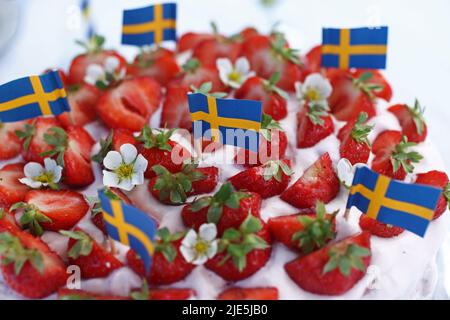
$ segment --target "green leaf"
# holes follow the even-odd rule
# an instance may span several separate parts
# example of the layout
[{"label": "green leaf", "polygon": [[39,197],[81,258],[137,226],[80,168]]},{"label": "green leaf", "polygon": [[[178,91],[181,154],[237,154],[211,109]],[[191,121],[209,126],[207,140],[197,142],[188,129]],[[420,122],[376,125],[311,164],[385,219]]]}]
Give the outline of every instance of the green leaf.
[{"label": "green leaf", "polygon": [[148,284],[146,280],[144,278],[142,286],[140,291],[135,291],[130,294],[132,295],[130,295],[133,300],[149,300],[150,297]]},{"label": "green leaf", "polygon": [[44,133],[43,137],[45,142],[53,148],[48,151],[40,153],[40,156],[53,156],[58,155],[56,160],[59,165],[64,167],[64,161],[63,159],[64,153],[67,147],[68,142],[68,138],[67,134],[63,128],[57,127],[53,127],[49,129]]},{"label": "green leaf", "polygon": [[356,269],[361,271],[365,271],[365,266],[362,258],[370,256],[370,250],[366,248],[360,246],[356,244],[346,244],[338,243],[330,248],[328,252],[329,258],[323,269],[323,274],[339,268],[340,273],[346,276],[350,275],[352,269]]},{"label": "green leaf", "polygon": [[201,65],[199,60],[195,58],[191,58],[182,66],[182,70],[185,72],[190,73],[194,73],[200,66]]},{"label": "green leaf", "polygon": [[26,152],[29,148],[30,143],[36,132],[36,128],[35,123],[36,125],[36,120],[33,120],[32,124],[25,123],[23,131],[19,130],[16,130],[15,133],[19,139],[19,140],[23,141],[23,148]]},{"label": "green leaf", "polygon": [[112,150],[112,144],[113,132],[110,132],[106,138],[107,139],[101,139],[99,140],[100,146],[100,151],[91,158],[94,162],[101,164],[103,163],[103,159],[105,158],[108,153],[108,152]]},{"label": "green leaf", "polygon": [[368,139],[368,135],[369,135],[374,126],[367,125],[366,122],[368,118],[368,114],[365,112],[361,112],[358,116],[357,120],[351,132],[351,135],[354,140],[359,143],[364,143],[370,146],[370,143]]},{"label": "green leaf", "polygon": [[170,231],[165,227],[158,230],[156,235],[159,239],[155,247],[155,252],[161,252],[165,258],[171,264],[175,259],[177,255],[177,251],[172,242],[177,241],[182,238],[186,234],[183,232],[178,232],[171,235]]},{"label": "green leaf", "polygon": [[214,203],[208,208],[207,216],[207,220],[209,223],[213,223],[217,224],[220,220],[222,213],[223,207],[218,205]]},{"label": "green leaf", "polygon": [[249,212],[247,217],[242,223],[240,227],[240,231],[244,234],[248,234],[255,233],[261,230],[262,229],[262,225],[259,219],[255,217]]},{"label": "green leaf", "polygon": [[420,136],[423,132],[425,124],[425,121],[423,116],[424,112],[424,108],[422,108],[418,100],[416,99],[413,107],[408,107],[411,114],[417,130],[417,131]]},{"label": "green leaf", "polygon": [[301,63],[299,56],[300,55],[298,50],[289,48],[287,45],[287,42],[283,34],[279,32],[275,32],[274,34],[275,38],[271,43],[271,47],[273,51],[280,59],[289,61],[297,65],[300,65]]},{"label": "green leaf", "polygon": [[85,233],[81,231],[70,231],[62,230],[59,232],[63,235],[75,240],[77,240],[73,246],[72,246],[68,252],[68,256],[71,258],[76,259],[81,256],[88,256],[91,254],[93,247],[93,240]]},{"label": "green leaf", "polygon": [[[170,138],[176,129],[164,130],[156,130],[151,129],[148,125],[145,125],[141,131],[140,135],[135,140],[142,142],[146,149],[156,148],[165,151],[172,151],[172,147],[170,143]],[[156,131],[156,133],[153,132]]]},{"label": "green leaf", "polygon": [[366,94],[373,100],[374,96],[373,92],[379,92],[383,90],[384,86],[382,85],[377,84],[373,83],[370,83],[370,81],[373,77],[373,73],[371,72],[364,72],[357,78],[352,78],[352,82],[355,87],[358,88]]},{"label": "green leaf", "polygon": [[39,208],[33,205],[22,202],[12,205],[10,209],[12,211],[19,209],[23,209],[24,210],[19,222],[22,228],[29,229],[32,234],[36,236],[41,236],[44,231],[41,225],[42,222],[52,223],[52,219],[43,214],[39,209]]},{"label": "green leaf", "polygon": [[396,146],[394,151],[391,156],[391,161],[393,168],[394,173],[398,171],[401,166],[407,173],[412,173],[414,169],[413,163],[417,163],[424,158],[418,152],[414,151],[409,151],[409,148],[414,146],[417,144],[413,142],[408,142],[408,138],[404,135],[401,142]]}]

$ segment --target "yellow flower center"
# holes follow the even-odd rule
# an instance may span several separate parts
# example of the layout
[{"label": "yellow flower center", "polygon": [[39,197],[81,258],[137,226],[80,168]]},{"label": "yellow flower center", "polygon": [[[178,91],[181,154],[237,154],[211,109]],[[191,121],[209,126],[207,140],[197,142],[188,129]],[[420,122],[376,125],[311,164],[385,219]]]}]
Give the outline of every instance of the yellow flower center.
[{"label": "yellow flower center", "polygon": [[41,174],[41,175],[33,177],[33,180],[39,182],[44,183],[48,183],[46,184],[53,182],[54,178],[54,176],[53,172],[46,171]]},{"label": "yellow flower center", "polygon": [[228,77],[230,81],[239,82],[241,79],[241,74],[235,70],[234,70],[230,73],[229,73]]},{"label": "yellow flower center", "polygon": [[320,93],[315,89],[311,88],[306,92],[305,96],[308,101],[316,101],[321,99]]},{"label": "yellow flower center", "polygon": [[115,171],[116,174],[119,180],[131,179],[132,176],[134,171],[134,167],[133,164],[128,164],[122,163]]},{"label": "yellow flower center", "polygon": [[203,241],[198,241],[195,245],[195,250],[199,256],[205,254],[209,247],[207,242]]}]

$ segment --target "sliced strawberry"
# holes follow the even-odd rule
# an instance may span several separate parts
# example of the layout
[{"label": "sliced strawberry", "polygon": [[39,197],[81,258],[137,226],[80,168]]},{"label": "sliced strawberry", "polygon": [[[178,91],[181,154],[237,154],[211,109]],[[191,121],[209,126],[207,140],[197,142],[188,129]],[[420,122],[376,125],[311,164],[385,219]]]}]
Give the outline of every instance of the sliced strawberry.
[{"label": "sliced strawberry", "polygon": [[135,300],[186,300],[190,298],[195,297],[196,294],[194,290],[185,288],[148,288],[148,284],[145,280],[140,291],[135,291],[131,293],[131,297]]},{"label": "sliced strawberry", "polygon": [[70,264],[74,264],[80,267],[81,274],[82,278],[88,279],[91,278],[100,278],[108,276],[113,271],[123,266],[123,264],[111,253],[97,243],[88,235],[80,229],[75,229],[75,231],[61,231],[61,234],[69,237],[68,250],[68,258]]},{"label": "sliced strawberry", "polygon": [[442,215],[445,211],[447,207],[447,203],[448,199],[447,198],[449,186],[448,187],[449,179],[446,173],[441,171],[433,170],[428,172],[419,174],[417,175],[415,183],[423,184],[441,188],[443,189],[443,193],[439,199],[434,214],[433,219],[436,219]]},{"label": "sliced strawberry", "polygon": [[374,91],[374,96],[381,98],[389,102],[391,99],[393,94],[392,92],[392,88],[384,77],[379,70],[371,69],[356,69],[354,73],[354,77],[358,77],[365,73],[369,72],[373,75],[370,79],[370,84],[375,84],[380,86],[382,87],[378,90]]},{"label": "sliced strawberry", "polygon": [[148,162],[147,169],[145,173],[145,178],[151,178],[156,176],[156,175],[152,168],[156,165],[160,165],[167,169],[170,172],[175,173],[181,171],[184,161],[191,157],[190,152],[179,144],[173,141],[169,140],[175,129],[164,131],[160,130],[155,133],[152,129],[145,125],[140,134],[136,139],[142,143],[138,145],[138,152],[144,156]]},{"label": "sliced strawberry", "polygon": [[216,60],[220,58],[226,58],[233,62],[238,58],[241,52],[241,45],[242,44],[231,38],[227,38],[219,35],[215,35],[213,39],[204,40],[197,45],[193,51],[193,57],[197,58],[204,66],[214,68],[216,67]]},{"label": "sliced strawberry", "polygon": [[158,175],[151,179],[147,188],[154,197],[163,203],[174,205],[177,205],[185,203],[188,196],[196,195],[211,192],[215,189],[218,181],[218,168],[216,167],[197,168],[197,166],[192,164],[184,164],[182,169],[180,172],[173,174],[161,165],[157,165],[153,167],[153,171]]},{"label": "sliced strawberry", "polygon": [[397,131],[388,131],[390,130],[380,133],[374,142],[372,149],[375,154],[375,158],[372,162],[372,169],[379,173],[402,181],[406,176],[407,173],[412,173],[414,168],[413,164],[418,162],[423,158],[418,152],[412,151],[408,149],[416,144],[412,142],[408,142],[407,138]]},{"label": "sliced strawberry", "polygon": [[166,86],[180,71],[180,69],[173,53],[167,49],[161,47],[154,50],[142,52],[136,56],[132,65],[128,67],[128,73],[134,76],[146,76],[154,78],[159,83],[163,86]]},{"label": "sliced strawberry", "polygon": [[45,142],[44,136],[50,128],[56,127],[60,127],[61,123],[57,119],[53,117],[40,117],[33,120],[27,121],[22,130],[16,131],[17,136],[21,139],[22,143],[22,156],[26,162],[38,162],[42,164],[45,156],[40,155],[43,153],[49,151],[53,148]]},{"label": "sliced strawberry", "polygon": [[270,258],[271,252],[271,241],[267,226],[263,221],[249,213],[248,213],[244,221],[240,224],[238,228],[231,228],[226,230],[222,237],[224,244],[213,258],[204,263],[206,267],[227,281],[238,281],[250,277],[264,266]]},{"label": "sliced strawberry", "polygon": [[209,33],[197,33],[190,32],[183,34],[179,39],[177,44],[177,48],[178,52],[184,52],[182,51],[192,50],[196,48],[198,44],[206,40],[214,39],[214,35]]},{"label": "sliced strawberry", "polygon": [[274,239],[282,243],[288,247],[298,250],[303,253],[309,253],[322,247],[335,238],[336,234],[336,226],[335,217],[337,212],[327,215],[324,204],[319,201],[316,205],[315,213],[305,214],[300,213],[298,214],[274,217],[269,219],[268,224],[270,232]]},{"label": "sliced strawberry", "polygon": [[334,132],[334,124],[332,118],[327,112],[325,107],[320,104],[313,104],[307,103],[297,115],[297,148],[308,148],[313,146],[330,135]]},{"label": "sliced strawberry", "polygon": [[249,61],[252,69],[256,72],[259,77],[267,78],[271,77],[274,73],[279,72],[281,76],[278,86],[282,89],[293,92],[295,90],[294,85],[296,81],[300,80],[301,76],[301,72],[299,67],[300,61],[297,51],[290,49],[282,34],[278,33],[273,37],[258,35],[252,36],[243,42],[242,53]]},{"label": "sliced strawberry", "polygon": [[14,235],[21,232],[22,230],[18,224],[17,223],[13,214],[8,210],[4,208],[0,208],[0,233],[4,232],[8,232]]},{"label": "sliced strawberry", "polygon": [[387,110],[395,115],[399,122],[402,129],[402,133],[407,136],[409,141],[418,143],[425,141],[427,134],[427,127],[424,120],[423,115],[424,110],[420,105],[416,98],[414,107],[410,107],[404,104],[397,104],[392,106]]},{"label": "sliced strawberry", "polygon": [[303,59],[302,58],[304,65],[302,74],[304,78],[305,77],[310,74],[313,73],[320,73],[322,69],[321,64],[322,49],[321,45],[320,45],[313,47],[305,56]]},{"label": "sliced strawberry", "polygon": [[82,126],[89,123],[94,121],[97,117],[95,107],[99,99],[100,95],[99,90],[95,87],[88,84],[81,84],[77,85],[73,85],[67,89],[68,95],[68,100],[70,107],[71,111],[63,113],[57,117],[60,122],[66,127],[73,125]]},{"label": "sliced strawberry", "polygon": [[0,202],[1,206],[8,207],[17,202],[23,201],[29,189],[26,185],[22,183],[18,180],[24,177],[24,170],[23,172],[24,165],[23,163],[7,164],[0,171]]},{"label": "sliced strawberry", "polygon": [[384,238],[389,238],[394,237],[402,233],[405,229],[388,224],[383,223],[367,216],[365,214],[361,214],[359,221],[359,224],[362,230],[369,232],[373,235]]},{"label": "sliced strawberry", "polygon": [[157,242],[152,260],[150,272],[147,278],[150,284],[155,285],[167,285],[184,279],[195,267],[195,265],[188,263],[184,258],[180,251],[181,239],[183,237],[183,233],[179,233],[171,234],[167,228],[158,230],[158,234],[159,239]]},{"label": "sliced strawberry", "polygon": [[204,197],[196,199],[192,204],[188,204],[183,207],[181,214],[183,221],[186,226],[197,230],[203,223],[216,223],[219,235],[228,228],[237,227],[245,220],[249,212],[258,218],[261,206],[261,198],[258,194],[250,192],[247,193],[234,191],[230,183],[226,183],[212,196]]},{"label": "sliced strawberry", "polygon": [[327,203],[334,199],[339,190],[340,184],[337,176],[332,167],[332,162],[328,153],[324,153],[321,157],[304,172],[303,176],[298,179],[294,184],[282,193],[281,199],[290,204],[298,208],[308,208],[314,206],[318,200]]},{"label": "sliced strawberry", "polygon": [[286,117],[287,113],[287,94],[275,86],[280,78],[280,73],[276,73],[267,80],[257,76],[248,78],[236,92],[235,97],[239,99],[257,100],[262,102],[262,108],[264,113],[270,115],[275,120],[280,120]]},{"label": "sliced strawberry", "polygon": [[263,165],[247,169],[229,178],[228,180],[236,190],[244,190],[257,193],[264,199],[280,194],[286,189],[290,181],[290,177],[293,173],[290,167],[291,165],[290,160],[277,160],[273,161],[270,161]]},{"label": "sliced strawberry", "polygon": [[20,202],[11,207],[11,210],[25,209],[19,221],[23,228],[29,228],[32,233],[39,236],[43,233],[43,230],[55,231],[72,229],[89,210],[89,206],[82,195],[74,191],[66,190],[30,190],[25,197],[24,202]]},{"label": "sliced strawberry", "polygon": [[127,300],[130,298],[128,297],[121,296],[103,295],[99,294],[85,291],[84,290],[72,289],[62,288],[57,291],[59,301],[60,300]]},{"label": "sliced strawberry", "polygon": [[161,127],[172,128],[181,128],[190,130],[192,122],[189,110],[187,95],[190,91],[189,87],[185,85],[174,84],[167,86],[167,91],[165,99],[163,103],[162,109],[161,120]]},{"label": "sliced strawberry", "polygon": [[349,160],[351,164],[362,163],[367,163],[370,155],[371,148],[368,136],[373,127],[366,124],[365,123],[367,119],[367,113],[361,113],[358,118],[353,121],[349,121],[339,132],[338,137],[341,141],[340,148],[339,147],[341,158],[345,158]]},{"label": "sliced strawberry", "polygon": [[19,155],[21,151],[21,143],[18,137],[15,132],[17,130],[21,130],[26,122],[20,121],[22,122],[8,123],[4,123],[0,122],[0,140],[8,142],[0,145],[0,161],[10,159],[15,157]]},{"label": "sliced strawberry", "polygon": [[120,128],[132,131],[139,131],[149,120],[151,116],[159,106],[161,98],[161,87],[156,81],[149,77],[139,77],[125,80],[115,87],[105,92],[101,97],[96,105],[96,109],[100,118],[109,128],[116,129]]},{"label": "sliced strawberry", "polygon": [[96,64],[103,65],[105,61],[108,57],[114,57],[118,59],[120,63],[120,68],[126,68],[126,60],[120,55],[115,51],[111,50],[103,50],[102,47],[105,41],[104,37],[96,35],[90,39],[88,43],[79,43],[86,49],[86,53],[81,54],[77,56],[73,59],[69,68],[68,81],[69,85],[83,83],[86,72],[87,67],[92,64]]},{"label": "sliced strawberry", "polygon": [[354,78],[350,72],[342,70],[334,72],[334,75],[330,79],[333,89],[332,93],[328,99],[328,102],[332,112],[337,119],[341,121],[349,121],[356,118],[361,112],[366,112],[369,118],[375,116],[376,110],[372,100],[374,91],[380,88],[378,85],[370,83],[371,77],[369,73],[365,73],[358,78]]},{"label": "sliced strawberry", "polygon": [[308,255],[296,259],[286,264],[285,267],[286,272],[295,283],[304,290],[312,293],[326,295],[339,295],[343,294],[349,290],[364,276],[371,259],[370,242],[370,234],[366,232],[359,234],[329,245]]},{"label": "sliced strawberry", "polygon": [[0,268],[2,272],[5,283],[12,289],[25,297],[34,299],[43,298],[55,292],[59,288],[65,285],[67,277],[66,268],[59,256],[52,252],[47,245],[41,240],[25,232],[16,233],[14,235],[8,232],[2,232],[0,235],[0,241],[2,261]]},{"label": "sliced strawberry", "polygon": [[242,164],[246,166],[256,166],[264,164],[271,160],[279,160],[284,158],[286,150],[287,150],[288,142],[286,134],[283,130],[278,122],[273,120],[272,117],[263,113],[259,138],[260,140],[258,154],[245,149],[239,149],[234,161],[238,164]]},{"label": "sliced strawberry", "polygon": [[128,144],[137,145],[137,142],[133,135],[134,134],[130,131],[125,129],[116,129],[112,131],[112,149],[118,151],[123,144]]},{"label": "sliced strawberry", "polygon": [[246,288],[234,287],[225,290],[218,295],[217,300],[278,300],[279,298],[278,289],[275,287],[264,287]]}]

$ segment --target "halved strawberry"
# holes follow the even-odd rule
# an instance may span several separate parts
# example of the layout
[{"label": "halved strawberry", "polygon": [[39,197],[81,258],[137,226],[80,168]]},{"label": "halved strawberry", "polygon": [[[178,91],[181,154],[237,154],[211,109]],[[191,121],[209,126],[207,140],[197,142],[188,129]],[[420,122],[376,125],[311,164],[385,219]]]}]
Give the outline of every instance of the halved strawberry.
[{"label": "halved strawberry", "polygon": [[22,156],[26,162],[38,162],[43,164],[44,160],[44,156],[41,155],[42,153],[50,151],[53,148],[45,142],[44,136],[50,128],[56,127],[60,127],[61,123],[57,119],[53,117],[40,117],[29,121],[25,124],[22,130],[16,130],[16,134],[22,142]]},{"label": "halved strawberry", "polygon": [[91,164],[91,160],[90,156],[91,150],[95,142],[87,131],[83,127],[77,126],[70,126],[65,130],[59,127],[52,127],[43,135],[44,141],[51,149],[40,154],[40,156],[55,158],[58,164],[63,167],[63,180],[65,184],[74,187],[82,187],[90,185],[95,179]]},{"label": "halved strawberry", "polygon": [[288,97],[286,93],[276,86],[280,78],[280,73],[274,73],[269,80],[264,80],[266,79],[257,76],[248,78],[243,84],[235,93],[235,98],[240,99],[257,100],[262,102],[262,108],[264,113],[270,115],[275,120],[280,120],[286,117],[287,113],[287,101]]},{"label": "halved strawberry", "polygon": [[193,202],[184,206],[181,213],[183,221],[186,226],[197,230],[203,223],[215,223],[217,226],[219,236],[228,228],[237,227],[245,220],[249,212],[258,218],[261,206],[261,198],[258,194],[250,192],[235,192],[230,183],[224,183],[221,187],[213,196],[202,197],[197,199]]},{"label": "halved strawberry", "polygon": [[99,90],[95,87],[91,85],[87,84],[80,84],[71,86],[67,89],[68,97],[68,101],[70,106],[71,112],[66,112],[56,117],[61,122],[65,128],[66,127],[73,125],[83,126],[84,125],[94,121],[97,117],[95,107],[99,99],[100,95]]},{"label": "halved strawberry", "polygon": [[137,142],[131,131],[124,129],[114,129],[116,130],[112,130],[112,142],[111,140],[113,150],[119,151],[121,146],[124,144],[131,144],[136,146]]},{"label": "halved strawberry", "polygon": [[166,168],[170,172],[175,173],[181,171],[184,161],[191,157],[189,151],[176,142],[169,140],[175,129],[172,129],[167,131],[159,130],[156,133],[146,125],[142,130],[140,135],[136,139],[142,143],[138,145],[138,152],[144,156],[148,162],[147,168],[145,174],[145,178],[152,178],[156,175],[152,168],[156,165],[160,165]]},{"label": "halved strawberry", "polygon": [[74,264],[80,267],[81,274],[82,278],[88,279],[91,278],[100,278],[108,276],[113,271],[123,266],[123,264],[111,253],[94,241],[91,237],[78,228],[73,231],[67,231],[63,230],[59,232],[69,238],[68,247],[68,258],[70,264]]},{"label": "halved strawberry", "polygon": [[140,291],[133,291],[131,294],[132,299],[137,300],[186,300],[192,297],[195,297],[196,294],[194,290],[185,288],[148,288],[148,284],[145,280]]},{"label": "halved strawberry", "polygon": [[426,139],[427,133],[427,127],[424,120],[423,115],[424,109],[420,105],[419,101],[416,99],[413,107],[409,107],[408,105],[404,104],[397,104],[392,106],[387,110],[395,115],[399,122],[402,129],[402,133],[407,136],[409,141],[418,143],[422,142]]},{"label": "halved strawberry", "polygon": [[384,238],[389,238],[394,237],[402,233],[405,229],[388,224],[383,223],[375,219],[369,217],[362,213],[359,220],[359,224],[362,230],[369,232],[373,235]]},{"label": "halved strawberry", "polygon": [[244,41],[242,47],[242,54],[249,60],[251,68],[259,76],[267,79],[277,72],[281,75],[278,85],[284,90],[293,92],[295,90],[294,86],[295,82],[300,80],[301,76],[301,72],[299,67],[300,61],[297,51],[289,48],[288,44],[284,37],[281,33],[276,33],[273,37],[258,35],[253,36]]},{"label": "halved strawberry", "polygon": [[18,224],[17,223],[14,216],[10,211],[5,208],[0,208],[0,233],[5,232],[7,231],[13,235],[17,235],[16,234],[21,232],[22,230]]},{"label": "halved strawberry", "polygon": [[259,287],[249,288],[233,287],[227,289],[220,293],[217,299],[220,300],[278,300],[279,298],[278,289],[275,287]]},{"label": "halved strawberry", "polygon": [[295,183],[282,193],[281,198],[284,201],[298,208],[308,208],[314,206],[318,200],[327,203],[334,199],[339,190],[340,184],[337,176],[333,169],[331,159],[328,153],[324,153],[316,162],[311,165]]},{"label": "halved strawberry", "polygon": [[334,124],[331,116],[329,115],[327,106],[320,103],[315,103],[307,102],[297,115],[297,148],[308,148],[313,146],[330,135],[334,132]]},{"label": "halved strawberry", "polygon": [[85,290],[72,289],[63,288],[59,289],[57,293],[59,301],[60,300],[126,300],[131,299],[128,297],[120,296],[104,295],[96,293],[84,291]]},{"label": "halved strawberry", "polygon": [[182,72],[173,80],[168,84],[173,85],[185,86],[189,88],[192,86],[196,87],[200,87],[202,83],[212,82],[212,91],[225,91],[226,87],[220,79],[219,74],[215,66],[213,67],[204,66],[199,60],[195,58],[190,58],[182,67]]},{"label": "halved strawberry", "polygon": [[188,196],[196,195],[211,192],[215,189],[218,181],[218,176],[219,172],[217,167],[213,167],[197,168],[197,165],[193,164],[184,164],[180,172],[174,174],[170,173],[167,169],[160,165],[155,165],[152,169],[158,175],[149,181],[148,189],[154,197],[163,203],[174,205],[179,205],[185,203]]},{"label": "halved strawberry", "polygon": [[22,183],[18,180],[24,177],[24,163],[16,163],[14,164],[8,164],[3,167],[0,171],[0,207],[8,207],[17,202],[23,201],[29,189],[26,185]]},{"label": "halved strawberry", "polygon": [[417,152],[413,151],[409,151],[409,148],[415,146],[416,144],[412,142],[408,142],[407,137],[402,135],[399,131],[388,130],[383,132],[378,135],[373,144],[372,150],[375,154],[375,158],[372,162],[372,169],[379,173],[402,181],[406,176],[407,173],[412,173],[414,168],[413,163],[419,162],[423,157]]},{"label": "halved strawberry", "polygon": [[214,35],[209,33],[199,33],[189,32],[182,35],[181,36],[178,41],[177,46],[177,51],[180,52],[186,51],[188,50],[192,50],[196,48],[198,44],[205,40],[209,40],[214,38]]},{"label": "halved strawberry", "polygon": [[186,261],[180,251],[180,247],[183,235],[183,233],[177,233],[171,234],[167,228],[162,229],[159,229],[157,235],[159,239],[158,240],[155,247],[155,252],[152,259],[152,263],[149,274],[147,278],[150,284],[155,285],[167,285],[184,279],[196,266]]},{"label": "halved strawberry", "polygon": [[281,125],[270,116],[263,113],[262,116],[261,127],[259,137],[259,149],[257,154],[251,151],[244,149],[238,150],[234,161],[238,164],[242,164],[246,166],[256,166],[264,164],[271,160],[279,160],[284,158],[288,143],[286,134],[281,127]]},{"label": "halved strawberry", "polygon": [[205,263],[206,267],[227,281],[238,281],[250,277],[264,266],[270,258],[271,252],[271,241],[267,226],[263,221],[249,213],[248,213],[244,221],[237,227],[233,227],[225,230],[222,236],[218,252],[216,255]]},{"label": "halved strawberry", "polygon": [[148,76],[153,78],[164,87],[180,72],[180,67],[179,67],[172,51],[159,47],[154,50],[144,50],[135,57],[134,61],[128,68],[128,73],[134,76]]},{"label": "halved strawberry", "polygon": [[25,297],[34,299],[43,298],[55,292],[59,288],[65,285],[68,275],[64,264],[57,254],[53,253],[43,241],[25,232],[20,232],[13,235],[9,232],[0,232],[0,254],[2,262],[0,266],[5,283],[12,289]]},{"label": "halved strawberry", "polygon": [[0,160],[5,160],[13,158],[19,155],[21,151],[21,143],[18,136],[16,135],[15,131],[23,128],[25,122],[21,121],[20,122],[10,123],[4,123],[0,122],[0,141],[7,141],[7,143],[2,143],[0,146]]},{"label": "halved strawberry", "polygon": [[41,236],[45,229],[51,231],[68,230],[75,226],[85,215],[89,211],[89,206],[82,195],[74,191],[66,190],[31,190],[26,195],[23,202],[18,202],[11,207],[11,210],[23,209],[23,213],[20,217],[19,222],[23,228],[28,228],[34,235]]},{"label": "halved strawberry", "polygon": [[417,175],[415,183],[423,184],[441,188],[443,189],[443,193],[439,199],[432,219],[436,219],[442,215],[445,211],[447,207],[447,203],[450,198],[450,194],[449,189],[450,191],[449,179],[446,173],[441,171],[433,170],[425,173],[421,173]]},{"label": "halved strawberry", "polygon": [[226,58],[233,62],[238,58],[241,52],[241,43],[236,39],[232,37],[228,38],[221,35],[215,34],[213,38],[202,41],[197,45],[193,51],[193,57],[197,58],[203,65],[208,67],[215,68],[216,66],[216,60],[220,58]]},{"label": "halved strawberry", "polygon": [[103,65],[105,61],[108,57],[115,57],[119,60],[120,64],[120,68],[126,68],[126,60],[120,55],[116,51],[110,50],[106,50],[102,49],[105,39],[104,37],[98,35],[94,35],[87,43],[77,42],[81,45],[86,49],[86,53],[81,54],[77,56],[73,59],[69,68],[68,81],[69,85],[83,83],[86,72],[87,67],[92,64],[98,64]]},{"label": "halved strawberry", "polygon": [[374,92],[383,89],[377,84],[371,83],[371,81],[373,74],[368,72],[360,75],[359,77],[354,77],[351,72],[344,70],[339,70],[334,72],[330,79],[333,89],[332,93],[328,99],[328,101],[331,111],[338,120],[343,121],[349,121],[356,118],[361,112],[366,112],[369,118],[375,116],[376,110],[373,102]]},{"label": "halved strawberry", "polygon": [[371,147],[368,136],[373,127],[374,126],[367,125],[366,122],[368,117],[366,113],[363,112],[359,114],[357,119],[348,122],[339,132],[338,137],[341,142],[339,150],[341,158],[345,158],[349,160],[351,164],[362,163],[367,163],[370,155]]},{"label": "halved strawberry", "polygon": [[270,232],[274,239],[281,242],[288,247],[298,250],[305,254],[321,248],[336,237],[336,224],[335,219],[337,212],[327,215],[324,203],[318,202],[315,209],[315,213],[304,214],[300,213],[298,214],[274,217],[269,219],[268,224]]},{"label": "halved strawberry", "polygon": [[302,75],[305,79],[307,75],[308,75],[312,73],[320,73],[322,69],[321,64],[322,49],[321,45],[318,45],[309,50],[308,53],[304,56],[302,60],[303,64]]},{"label": "halved strawberry", "polygon": [[240,31],[238,35],[242,38],[242,41],[248,40],[250,37],[254,36],[259,35],[259,33],[257,29],[253,27],[246,27]]},{"label": "halved strawberry", "polygon": [[123,81],[117,86],[105,91],[96,105],[96,109],[100,118],[109,128],[116,129],[120,128],[132,131],[140,131],[144,125],[147,124],[151,116],[159,106],[161,98],[161,87],[156,81],[149,77],[137,77],[132,79],[127,79]]},{"label": "halved strawberry", "polygon": [[166,96],[162,106],[161,123],[161,127],[172,128],[181,128],[190,130],[192,122],[189,110],[187,95],[191,90],[187,85],[175,84],[170,84],[167,88]]},{"label": "halved strawberry", "polygon": [[371,259],[370,238],[370,233],[364,232],[329,245],[308,255],[298,258],[286,264],[285,267],[286,272],[295,283],[304,290],[312,293],[326,295],[341,295],[349,290],[364,276]]},{"label": "halved strawberry", "polygon": [[373,92],[374,96],[381,98],[389,102],[391,100],[392,96],[393,95],[391,86],[389,84],[380,71],[375,69],[356,69],[354,73],[354,77],[359,77],[365,73],[370,72],[372,75],[369,82],[372,84],[375,84],[381,86],[381,88]]},{"label": "halved strawberry", "polygon": [[270,161],[260,166],[247,169],[229,178],[228,180],[236,190],[243,190],[257,193],[264,199],[280,194],[286,189],[290,181],[290,177],[293,173],[290,167],[291,165],[290,160],[273,160],[275,161]]}]

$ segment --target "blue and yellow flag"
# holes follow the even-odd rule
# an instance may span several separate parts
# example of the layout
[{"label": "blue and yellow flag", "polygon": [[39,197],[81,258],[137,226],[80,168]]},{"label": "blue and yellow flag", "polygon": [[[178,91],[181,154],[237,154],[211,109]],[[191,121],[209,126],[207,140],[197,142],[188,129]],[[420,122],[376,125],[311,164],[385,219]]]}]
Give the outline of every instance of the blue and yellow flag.
[{"label": "blue and yellow flag", "polygon": [[99,191],[99,196],[103,212],[103,216],[108,234],[112,238],[132,248],[142,259],[148,272],[150,268],[154,251],[154,242],[157,230],[157,225],[156,221],[143,212],[132,206],[124,203],[122,201],[110,199],[103,191]]},{"label": "blue and yellow flag", "polygon": [[129,10],[125,10],[123,14],[122,40],[122,44],[126,44],[139,46],[150,45],[155,43],[157,44],[163,41],[170,40],[176,40],[176,3],[167,3],[165,4],[158,4],[143,8]]},{"label": "blue and yellow flag", "polygon": [[46,115],[57,115],[70,110],[65,91],[62,81],[57,71],[52,71],[40,76],[32,76],[14,80],[0,86],[0,122],[14,122]]},{"label": "blue and yellow flag", "polygon": [[94,26],[91,17],[91,11],[90,0],[81,0],[80,5],[80,7],[84,22],[85,22],[87,31],[86,32],[87,39],[91,39],[94,36],[95,32]]},{"label": "blue and yellow flag", "polygon": [[199,138],[203,137],[226,144],[244,148],[256,152],[258,151],[259,143],[259,131],[261,126],[262,110],[261,102],[249,100],[227,99],[221,99],[200,93],[188,94],[189,107],[191,115],[194,138]]},{"label": "blue and yellow flag", "polygon": [[423,237],[428,226],[433,217],[434,211],[442,191],[443,190],[425,185],[405,183],[377,173],[365,166],[357,168],[354,177],[347,204],[348,209],[354,206],[364,213],[369,217],[384,223],[394,225],[408,230],[418,235]]},{"label": "blue and yellow flag", "polygon": [[386,62],[388,27],[342,29],[327,28],[323,28],[322,33],[322,58],[321,63],[323,67],[331,67],[343,69],[356,68],[383,69],[386,67]]}]

